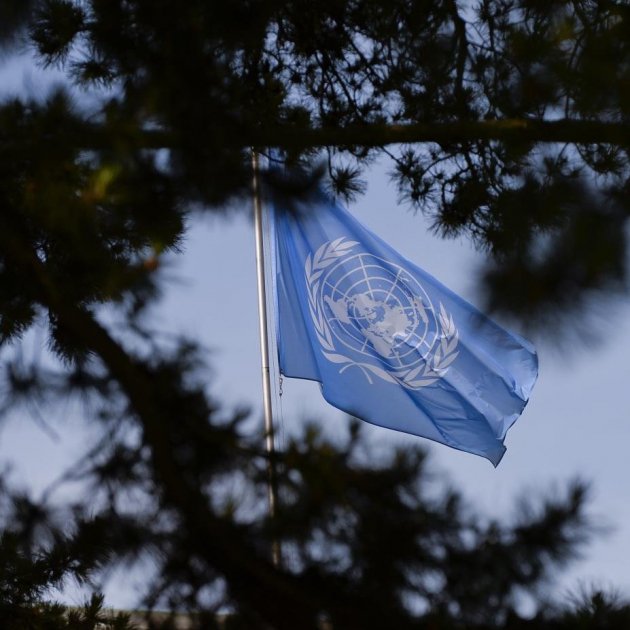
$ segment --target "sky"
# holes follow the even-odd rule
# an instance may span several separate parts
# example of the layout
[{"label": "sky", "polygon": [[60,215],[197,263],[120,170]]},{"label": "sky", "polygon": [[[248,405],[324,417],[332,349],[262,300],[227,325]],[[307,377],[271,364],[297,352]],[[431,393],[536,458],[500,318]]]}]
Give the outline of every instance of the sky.
[{"label": "sky", "polygon": [[[577,477],[592,483],[591,515],[598,524],[606,527],[608,533],[586,549],[584,559],[567,572],[562,589],[576,589],[581,585],[614,586],[630,596],[630,508],[628,482],[630,431],[630,393],[627,357],[630,346],[630,306],[626,304],[610,310],[600,325],[606,332],[596,347],[578,341],[569,350],[545,341],[536,341],[541,371],[528,405],[506,438],[507,453],[496,470],[483,458],[424,441],[430,450],[434,467],[463,490],[471,505],[494,517],[510,516],[517,496],[534,497],[560,491],[568,481]],[[197,221],[189,233],[181,259],[176,263],[159,316],[161,326],[171,326],[207,344],[215,372],[212,387],[228,405],[245,401],[260,412],[261,381],[258,345],[253,227],[244,208],[243,215],[227,221],[215,218]],[[349,208],[357,218],[405,256],[471,302],[480,305],[474,274],[484,261],[466,241],[444,241],[431,234],[426,219],[399,206],[383,164],[370,172],[368,192]],[[284,378],[281,402],[275,397],[279,442],[307,417],[321,420],[330,431],[344,431],[348,418],[322,399],[317,383]],[[423,440],[366,424],[366,432],[380,444]]]},{"label": "sky", "polygon": [[[630,489],[628,485],[630,433],[630,371],[627,366],[630,349],[630,303],[602,306],[599,324],[601,340],[595,347],[576,339],[569,349],[544,340],[534,340],[539,354],[540,374],[529,404],[506,438],[507,453],[496,470],[485,459],[367,424],[366,433],[380,445],[421,441],[430,451],[433,468],[462,490],[472,506],[491,516],[510,518],[517,496],[535,497],[560,491],[569,480],[578,477],[593,484],[589,511],[597,523],[606,527],[584,551],[583,558],[564,571],[557,590],[560,597],[585,585],[612,587],[630,598]],[[249,405],[262,422],[254,245],[250,203],[228,217],[193,216],[181,254],[164,260],[165,292],[153,320],[160,330],[187,334],[206,346],[211,367],[210,389],[225,406]],[[481,305],[475,286],[475,274],[484,260],[466,240],[445,241],[431,234],[427,220],[397,203],[396,192],[387,175],[387,163],[378,163],[366,175],[368,191],[350,207],[351,213],[406,257],[474,304]],[[15,478],[40,488],[80,450],[86,435],[70,409],[65,411],[64,428],[56,438],[43,431],[33,417],[16,418],[0,427],[0,469],[11,464]],[[318,384],[285,378],[282,397],[273,396],[278,446],[306,419],[317,419],[332,433],[346,431],[348,418],[322,400]],[[0,94],[24,92],[41,97],[50,81],[25,62],[3,64],[0,59]],[[133,605],[133,593],[117,577],[107,590],[108,604],[119,608]],[[25,353],[40,353],[44,338],[36,335],[28,338]],[[272,380],[277,391],[277,372]]]}]

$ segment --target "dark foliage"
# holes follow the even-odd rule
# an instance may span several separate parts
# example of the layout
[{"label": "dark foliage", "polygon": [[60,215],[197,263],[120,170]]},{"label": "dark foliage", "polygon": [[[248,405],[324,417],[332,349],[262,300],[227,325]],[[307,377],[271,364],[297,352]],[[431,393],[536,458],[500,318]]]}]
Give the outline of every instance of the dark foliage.
[{"label": "dark foliage", "polygon": [[[76,149],[98,148],[99,157],[129,159],[140,153],[145,162],[146,190],[150,190],[155,149],[161,146],[160,171],[179,200],[199,200],[216,208],[248,187],[249,146],[285,148],[292,159],[325,157],[333,186],[350,197],[363,191],[362,168],[384,152],[392,158],[392,175],[404,200],[433,217],[436,231],[445,236],[468,235],[490,256],[485,285],[491,307],[518,315],[527,323],[550,327],[557,312],[584,313],[590,298],[627,290],[628,148],[630,141],[630,12],[625,2],[578,0],[459,3],[454,0],[433,0],[421,3],[402,0],[302,1],[193,2],[36,0],[3,3],[4,41],[28,26],[28,44],[36,50],[41,63],[60,65],[81,89],[109,88],[95,113],[66,112],[73,127],[72,146]],[[121,177],[118,186],[137,185]]]},{"label": "dark foliage", "polygon": [[[574,315],[595,295],[625,292],[630,126],[630,11],[624,2],[502,0],[470,6],[452,0],[190,1],[158,0],[38,0],[0,3],[0,43],[5,50],[32,50],[38,62],[65,70],[68,84],[40,103],[17,99],[0,103],[0,342],[3,352],[3,411],[9,414],[35,398],[50,408],[60,401],[77,398],[100,437],[63,479],[84,488],[74,503],[63,504],[52,489],[40,501],[3,484],[0,545],[0,628],[127,628],[126,619],[105,620],[98,597],[74,612],[46,602],[51,588],[73,580],[95,587],[107,568],[150,560],[143,605],[201,612],[200,627],[216,627],[215,611],[231,610],[228,627],[303,628],[627,628],[630,608],[596,592],[560,611],[548,603],[543,588],[577,552],[591,530],[584,516],[585,489],[578,483],[507,522],[488,521],[467,508],[456,491],[437,493],[426,472],[424,452],[412,449],[372,458],[356,425],[344,444],[333,444],[312,427],[277,456],[282,510],[272,523],[265,517],[266,459],[245,427],[245,413],[224,413],[205,391],[199,348],[188,340],[166,344],[147,329],[145,315],[160,291],[160,257],[178,246],[191,211],[219,211],[248,191],[251,148],[283,147],[290,164],[326,165],[332,185],[349,195],[362,193],[362,170],[382,153],[391,156],[394,179],[404,200],[433,216],[438,234],[469,236],[490,255],[486,276],[490,304],[547,326],[557,312]],[[22,338],[36,326],[45,330],[54,362],[25,364],[18,354]],[[266,183],[281,195],[299,195],[314,182],[314,176]],[[517,603],[527,594],[538,604],[534,620],[520,618]],[[282,542],[284,564],[274,568],[268,551],[273,541]],[[104,325],[103,311],[120,324]]]}]

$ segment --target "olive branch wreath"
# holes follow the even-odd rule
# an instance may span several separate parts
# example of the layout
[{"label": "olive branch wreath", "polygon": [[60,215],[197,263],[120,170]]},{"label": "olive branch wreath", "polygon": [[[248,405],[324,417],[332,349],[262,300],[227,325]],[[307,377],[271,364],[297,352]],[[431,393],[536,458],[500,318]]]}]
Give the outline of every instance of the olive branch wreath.
[{"label": "olive branch wreath", "polygon": [[342,365],[339,374],[351,367],[357,367],[362,371],[369,383],[373,383],[371,373],[388,382],[401,385],[409,389],[417,389],[432,384],[444,375],[459,353],[457,349],[459,338],[458,331],[450,314],[448,314],[441,302],[438,320],[441,330],[439,344],[431,358],[425,358],[424,364],[410,369],[390,372],[370,363],[358,362],[338,352],[334,345],[332,333],[324,313],[323,303],[318,298],[322,275],[337,259],[349,253],[358,242],[341,237],[333,241],[326,242],[312,255],[308,255],[305,264],[305,270],[309,307],[315,330],[323,354],[329,361]]}]

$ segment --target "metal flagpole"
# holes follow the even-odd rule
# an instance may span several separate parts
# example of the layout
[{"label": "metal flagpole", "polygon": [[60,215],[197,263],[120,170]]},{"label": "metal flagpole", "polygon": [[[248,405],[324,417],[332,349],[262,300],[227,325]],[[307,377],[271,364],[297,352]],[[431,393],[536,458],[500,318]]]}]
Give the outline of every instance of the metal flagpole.
[{"label": "metal flagpole", "polygon": [[[262,203],[260,187],[259,162],[258,153],[252,149],[252,165],[253,177],[252,182],[253,194],[256,261],[258,297],[259,333],[260,340],[263,389],[263,400],[265,431],[265,442],[268,459],[267,463],[269,512],[272,519],[276,518],[277,510],[277,491],[276,474],[274,458],[275,453],[270,376],[267,316],[267,306],[262,218]],[[280,542],[275,538],[272,543],[272,563],[279,568],[281,559]]]}]

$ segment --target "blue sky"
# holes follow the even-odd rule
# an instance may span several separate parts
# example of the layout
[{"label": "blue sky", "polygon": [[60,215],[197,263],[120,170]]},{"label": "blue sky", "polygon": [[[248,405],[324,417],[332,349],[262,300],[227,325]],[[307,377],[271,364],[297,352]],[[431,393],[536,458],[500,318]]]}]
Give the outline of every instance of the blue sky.
[{"label": "blue sky", "polygon": [[[536,341],[540,359],[540,376],[528,406],[506,438],[507,453],[496,471],[485,459],[428,443],[434,466],[462,489],[472,505],[493,516],[510,515],[516,495],[536,496],[560,489],[566,481],[576,476],[593,482],[591,513],[599,523],[608,526],[609,532],[587,548],[583,559],[566,572],[558,590],[576,589],[582,584],[613,586],[630,597],[630,574],[626,568],[630,553],[630,490],[628,486],[630,431],[630,371],[627,364],[630,347],[630,307],[627,303],[617,306],[603,305],[599,316],[600,344],[593,347],[576,341],[574,347],[562,350],[546,341]],[[165,331],[182,332],[202,342],[208,349],[212,368],[211,389],[225,405],[249,404],[257,415],[261,413],[261,391],[257,325],[253,227],[249,218],[251,210],[249,204],[229,219],[206,216],[193,218],[181,255],[169,257],[164,263],[165,293],[155,317],[156,326]],[[478,306],[475,290],[475,274],[482,260],[467,241],[444,241],[430,234],[427,220],[398,205],[394,188],[389,184],[385,164],[378,164],[367,174],[368,192],[349,208],[358,218],[408,258]],[[12,463],[15,478],[42,487],[82,446],[86,435],[71,410],[66,410],[59,439],[50,438],[30,417],[15,418],[0,428],[0,467]],[[306,418],[317,418],[332,432],[345,430],[347,418],[322,400],[316,383],[285,379],[281,405],[275,397],[279,444]],[[50,81],[26,62],[0,65],[0,94],[26,92],[41,97]],[[369,425],[365,429],[379,445],[421,440]],[[121,606],[133,605],[132,592],[115,581],[108,591],[108,605]],[[26,352],[37,352],[44,339],[36,336],[28,338]]]},{"label": "blue sky", "polygon": [[[560,490],[569,479],[579,477],[592,482],[591,515],[610,531],[587,549],[583,560],[568,572],[561,588],[575,588],[580,584],[613,585],[630,596],[630,577],[626,565],[630,554],[630,492],[627,485],[628,459],[627,452],[630,441],[630,393],[627,355],[630,348],[630,309],[627,304],[605,308],[598,324],[603,338],[595,347],[576,341],[573,347],[561,350],[554,344],[537,341],[541,372],[526,410],[507,435],[507,453],[497,469],[481,458],[427,442],[435,467],[463,489],[470,502],[492,516],[510,515],[516,496],[534,497]],[[244,215],[227,221],[215,218],[197,221],[189,233],[182,256],[167,273],[171,278],[159,316],[161,327],[175,327],[209,346],[215,374],[213,388],[227,404],[246,401],[260,413],[260,385],[257,329],[253,226]],[[475,273],[483,261],[467,241],[444,241],[430,234],[427,221],[397,205],[396,194],[382,165],[369,172],[369,192],[349,209],[363,222],[406,256],[470,301],[476,304]],[[285,378],[280,408],[275,399],[279,441],[305,418],[319,418],[331,432],[345,429],[347,418],[322,400],[318,384]],[[380,444],[420,440],[366,424],[366,431]]]}]

